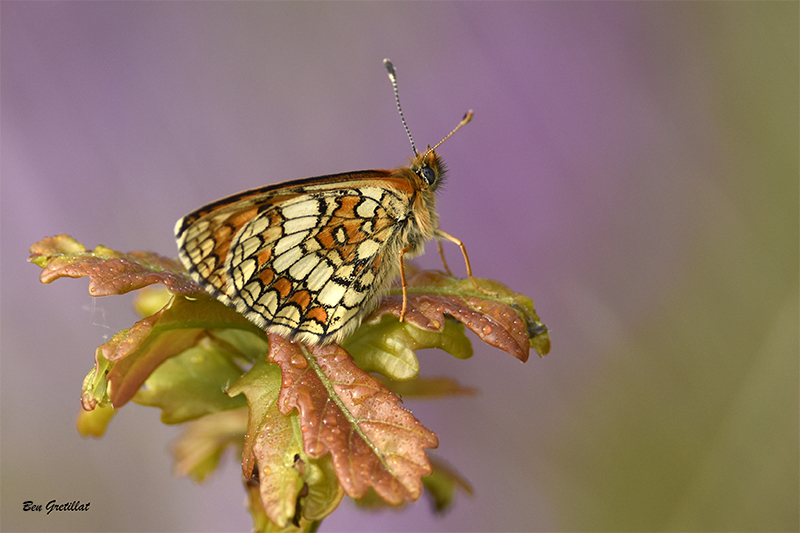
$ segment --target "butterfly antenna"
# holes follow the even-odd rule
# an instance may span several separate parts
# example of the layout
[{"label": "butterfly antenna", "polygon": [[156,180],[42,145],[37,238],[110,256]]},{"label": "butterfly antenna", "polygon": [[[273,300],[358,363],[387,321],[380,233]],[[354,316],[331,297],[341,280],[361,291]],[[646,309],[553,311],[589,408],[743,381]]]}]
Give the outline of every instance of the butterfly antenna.
[{"label": "butterfly antenna", "polygon": [[432,152],[439,146],[449,138],[457,131],[463,126],[470,122],[473,117],[473,111],[469,110],[464,116],[460,123],[447,135],[438,143],[434,146],[426,151],[425,157]]},{"label": "butterfly antenna", "polygon": [[400,104],[398,88],[396,78],[396,71],[394,66],[389,59],[384,59],[383,61],[394,90],[397,107],[404,127],[413,149],[415,156],[419,155],[408,127]]}]

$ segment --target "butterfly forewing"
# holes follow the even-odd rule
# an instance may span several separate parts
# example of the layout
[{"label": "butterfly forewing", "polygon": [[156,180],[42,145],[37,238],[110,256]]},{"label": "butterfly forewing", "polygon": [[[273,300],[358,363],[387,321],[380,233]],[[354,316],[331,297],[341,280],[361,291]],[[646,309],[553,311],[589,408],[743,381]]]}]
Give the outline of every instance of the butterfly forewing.
[{"label": "butterfly forewing", "polygon": [[397,254],[406,244],[404,229],[409,221],[415,191],[412,183],[392,177],[392,171],[374,170],[298,181],[246,192],[221,200],[188,215],[176,224],[176,234],[181,258],[196,281],[225,304],[235,308],[260,327],[291,338],[314,344],[339,341],[351,331],[371,308],[399,269]]}]

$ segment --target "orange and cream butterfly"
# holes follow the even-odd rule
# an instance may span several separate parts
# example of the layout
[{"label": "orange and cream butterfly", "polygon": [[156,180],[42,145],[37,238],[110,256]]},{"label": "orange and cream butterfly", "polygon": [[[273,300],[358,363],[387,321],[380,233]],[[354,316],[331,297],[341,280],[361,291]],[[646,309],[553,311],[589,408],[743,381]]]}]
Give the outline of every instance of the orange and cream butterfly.
[{"label": "orange and cream butterfly", "polygon": [[423,253],[425,242],[433,238],[446,239],[459,245],[466,261],[468,275],[480,290],[472,275],[465,249],[460,241],[439,229],[434,193],[444,178],[445,168],[435,149],[472,118],[471,110],[452,132],[436,145],[421,154],[417,151],[400,107],[395,70],[390,60],[383,60],[393,86],[398,109],[414,153],[408,165],[389,170],[364,170],[296,180],[246,191],[217,201],[188,214],[176,223],[175,230],[180,258],[194,280],[224,304],[233,308],[264,330],[311,345],[321,345],[344,340],[377,305],[395,276],[400,275],[403,298],[401,321],[406,311],[406,288],[403,260]]}]

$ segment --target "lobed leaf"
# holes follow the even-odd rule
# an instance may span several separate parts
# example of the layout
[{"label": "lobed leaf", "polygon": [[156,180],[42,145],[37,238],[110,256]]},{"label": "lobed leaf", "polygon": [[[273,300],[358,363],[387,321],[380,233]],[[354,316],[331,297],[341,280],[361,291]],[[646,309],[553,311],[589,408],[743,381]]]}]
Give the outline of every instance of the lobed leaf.
[{"label": "lobed leaf", "polygon": [[[430,459],[432,466],[432,473],[422,478],[425,490],[424,495],[429,499],[434,513],[441,514],[450,509],[454,503],[456,492],[460,490],[470,495],[474,493],[470,483],[454,468],[440,458],[433,455]],[[379,509],[384,508],[388,505],[371,489],[364,497],[355,502],[358,506],[371,509]]]},{"label": "lobed leaf", "polygon": [[119,332],[97,350],[95,367],[84,382],[82,401],[84,409],[91,410],[98,405],[111,404],[117,409],[132,399],[142,404],[161,407],[162,419],[165,423],[179,423],[218,411],[243,406],[243,400],[231,398],[225,394],[226,387],[244,372],[236,361],[250,363],[257,352],[263,354],[266,350],[266,339],[258,329],[243,317],[207,296],[191,300],[176,294],[162,310],[139,321],[130,328]]},{"label": "lobed leaf", "polygon": [[194,296],[206,294],[202,288],[190,279],[183,266],[176,260],[150,252],[137,252],[121,253],[101,245],[92,250],[88,250],[73,238],[63,234],[53,237],[46,238],[31,246],[29,261],[43,268],[39,278],[41,282],[47,284],[61,277],[69,277],[73,278],[90,277],[89,291],[92,296],[105,296],[124,293],[157,283],[164,284],[172,293]]},{"label": "lobed leaf", "polygon": [[330,452],[338,479],[347,495],[356,499],[364,496],[371,486],[382,498],[392,505],[417,499],[422,491],[421,477],[430,474],[431,468],[424,449],[438,447],[438,437],[426,428],[408,411],[399,405],[399,397],[355,365],[351,357],[340,346],[307,347],[270,334],[269,360],[279,365],[282,373],[282,386],[278,402],[280,412],[285,415],[297,408],[303,440],[303,449],[310,458],[319,458]]},{"label": "lobed leaf", "polygon": [[[462,323],[486,343],[509,353],[523,362],[527,361],[530,348],[534,348],[542,356],[550,351],[550,341],[547,328],[540,320],[534,309],[532,300],[523,295],[515,293],[501,283],[491,280],[479,280],[481,287],[495,294],[486,294],[477,290],[469,279],[458,279],[438,271],[422,271],[407,279],[407,308],[403,320],[420,329],[428,331],[442,331],[445,326],[445,315],[451,316]],[[402,295],[396,291],[384,298],[367,320],[368,324],[377,324],[385,314],[390,314],[400,318],[402,306]]]}]

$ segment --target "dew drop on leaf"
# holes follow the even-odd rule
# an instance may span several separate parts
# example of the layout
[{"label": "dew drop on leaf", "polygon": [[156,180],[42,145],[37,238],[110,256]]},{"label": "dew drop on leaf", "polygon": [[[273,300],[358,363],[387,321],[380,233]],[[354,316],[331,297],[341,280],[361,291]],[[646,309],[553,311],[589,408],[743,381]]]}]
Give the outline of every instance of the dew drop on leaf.
[{"label": "dew drop on leaf", "polygon": [[301,354],[296,354],[291,357],[290,364],[294,367],[300,369],[305,369],[307,366],[307,361]]},{"label": "dew drop on leaf", "polygon": [[324,451],[324,448],[322,444],[318,443],[314,442],[316,443],[309,444],[307,448],[307,451],[309,455],[313,456],[317,456]]},{"label": "dew drop on leaf", "polygon": [[355,387],[351,389],[351,398],[354,403],[359,403],[364,400],[365,396],[366,396],[368,392],[359,387]]}]

